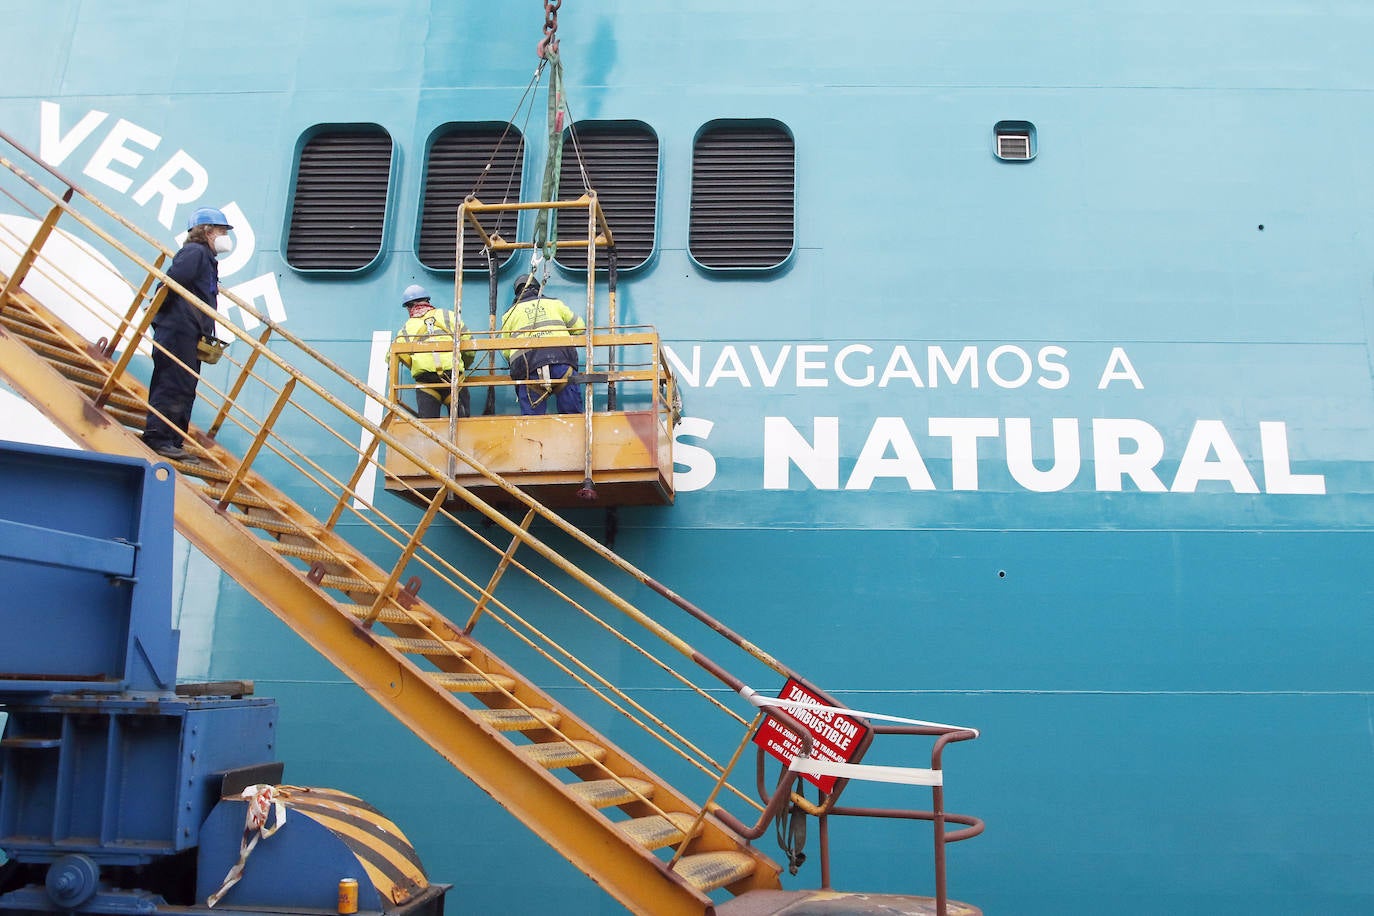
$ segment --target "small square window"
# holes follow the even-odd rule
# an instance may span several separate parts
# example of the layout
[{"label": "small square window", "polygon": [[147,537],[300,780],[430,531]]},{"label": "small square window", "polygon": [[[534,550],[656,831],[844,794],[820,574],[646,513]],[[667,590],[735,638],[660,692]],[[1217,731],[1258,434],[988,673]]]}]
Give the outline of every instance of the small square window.
[{"label": "small square window", "polygon": [[1007,161],[1029,161],[1036,156],[1036,131],[1034,125],[1027,121],[1007,121],[998,121],[994,127],[995,155],[1000,159]]}]

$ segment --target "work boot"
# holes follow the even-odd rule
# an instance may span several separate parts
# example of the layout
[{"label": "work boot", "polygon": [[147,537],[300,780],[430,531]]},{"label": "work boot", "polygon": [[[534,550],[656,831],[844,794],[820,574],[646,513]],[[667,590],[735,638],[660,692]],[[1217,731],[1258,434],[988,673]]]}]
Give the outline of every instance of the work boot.
[{"label": "work boot", "polygon": [[167,444],[156,446],[152,449],[160,456],[175,461],[183,463],[194,464],[199,462],[198,457],[180,446]]}]

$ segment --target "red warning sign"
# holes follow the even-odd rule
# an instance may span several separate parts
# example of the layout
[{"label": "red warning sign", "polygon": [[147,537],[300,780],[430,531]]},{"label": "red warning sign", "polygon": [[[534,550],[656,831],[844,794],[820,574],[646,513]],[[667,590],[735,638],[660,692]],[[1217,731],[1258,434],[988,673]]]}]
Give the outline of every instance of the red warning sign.
[{"label": "red warning sign", "polygon": [[[870,729],[858,719],[833,711],[785,707],[784,711],[806,727],[813,739],[813,757],[834,762],[851,762],[865,742]],[[797,734],[770,715],[763,722],[753,740],[760,747],[786,765],[802,753],[802,740]],[[788,679],[778,698],[807,704],[830,705],[794,679]],[[803,774],[803,778],[827,793],[834,787],[837,777]]]}]

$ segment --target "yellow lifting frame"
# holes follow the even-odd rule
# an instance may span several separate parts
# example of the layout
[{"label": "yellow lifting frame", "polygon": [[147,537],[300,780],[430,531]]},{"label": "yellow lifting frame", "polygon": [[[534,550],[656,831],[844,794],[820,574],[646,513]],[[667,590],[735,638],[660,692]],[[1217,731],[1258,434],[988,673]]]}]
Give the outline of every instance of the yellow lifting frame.
[{"label": "yellow lifting frame", "polygon": [[[576,200],[485,204],[470,194],[458,208],[455,262],[454,311],[457,320],[461,325],[465,230],[470,224],[489,252],[534,249],[534,241],[507,241],[486,231],[479,219],[480,214],[530,210],[585,210],[587,214],[587,238],[556,241],[556,248],[586,248],[586,302],[584,316],[585,373],[592,374],[595,365],[593,331],[596,325],[595,314],[596,250],[614,246],[614,238],[595,190],[588,189]],[[583,388],[585,446],[584,465],[586,486],[592,483],[593,420],[592,415],[592,388],[589,384]],[[608,290],[608,326],[614,332],[617,320],[614,288]],[[450,411],[450,441],[455,440],[457,417]],[[454,357],[457,366],[458,346],[455,334]],[[456,473],[456,466],[450,458],[450,474]],[[495,335],[493,315],[490,330]]]}]

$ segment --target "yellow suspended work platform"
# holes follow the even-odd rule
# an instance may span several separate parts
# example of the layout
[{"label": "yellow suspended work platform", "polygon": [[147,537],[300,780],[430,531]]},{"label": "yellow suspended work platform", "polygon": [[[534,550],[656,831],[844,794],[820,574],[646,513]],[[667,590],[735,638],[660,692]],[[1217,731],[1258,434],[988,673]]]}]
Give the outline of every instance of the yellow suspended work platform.
[{"label": "yellow suspended work platform", "polygon": [[[454,314],[463,321],[463,264],[466,232],[474,231],[488,254],[532,249],[534,242],[507,241],[483,225],[483,216],[523,210],[586,212],[587,238],[559,240],[558,247],[588,250],[585,303],[586,333],[569,337],[504,337],[497,329],[497,307],[491,307],[486,331],[469,329],[470,339],[441,343],[397,341],[391,345],[388,386],[395,396],[421,386],[405,383],[401,365],[413,354],[452,349],[452,365],[472,364],[466,378],[454,373],[448,403],[457,405],[464,390],[474,406],[486,388],[487,414],[476,416],[410,420],[474,459],[470,464],[434,444],[431,438],[394,424],[394,434],[454,482],[501,506],[517,502],[487,480],[485,469],[549,507],[669,505],[673,503],[673,429],[681,414],[681,395],[653,328],[617,327],[615,262],[606,273],[607,327],[597,328],[597,249],[614,250],[614,239],[594,189],[573,201],[486,204],[470,195],[458,209]],[[524,416],[493,413],[494,391],[519,384],[497,365],[502,350],[534,350],[571,345],[580,349],[582,368],[572,379],[583,386],[583,413]],[[419,502],[432,498],[440,483],[403,455],[389,450],[384,458],[388,489]],[[545,401],[553,402],[554,385],[528,381]],[[495,271],[490,270],[491,303],[497,302]]]},{"label": "yellow suspended work platform", "polygon": [[[753,844],[782,816],[818,818],[822,891],[830,888],[828,817],[900,817],[932,823],[935,837],[935,895],[912,912],[977,913],[946,898],[945,845],[981,832],[980,820],[944,811],[941,755],[948,744],[977,737],[973,730],[928,723],[871,724],[846,768],[814,757],[813,713],[760,700],[781,680],[856,723],[862,721],[775,658],[583,532],[461,447],[246,303],[225,293],[255,327],[221,324],[232,344],[217,365],[201,367],[197,402],[185,443],[192,459],[160,464],[159,472],[176,478],[175,523],[180,533],[375,701],[632,912],[658,914],[764,913],[781,885],[781,866]],[[165,274],[171,251],[0,131],[0,263],[0,377],[82,448],[161,461],[138,437],[149,412],[146,384],[152,319],[171,288],[205,314],[217,313]],[[852,778],[930,787],[929,811],[845,807],[837,803]],[[933,737],[929,767],[895,775],[894,767],[868,767],[875,736]],[[801,736],[788,767],[765,781],[766,754],[755,736],[767,730]],[[371,501],[370,474],[425,509],[393,515]],[[407,461],[428,489],[412,488],[389,467]],[[799,780],[831,779],[814,802],[801,791]],[[458,483],[449,468],[471,469],[473,488]],[[424,540],[437,525],[444,530],[442,551]],[[379,423],[364,414],[372,401],[383,405]],[[739,767],[752,743],[756,767]],[[654,424],[667,423],[651,402]],[[474,511],[490,524],[469,524]]]}]

